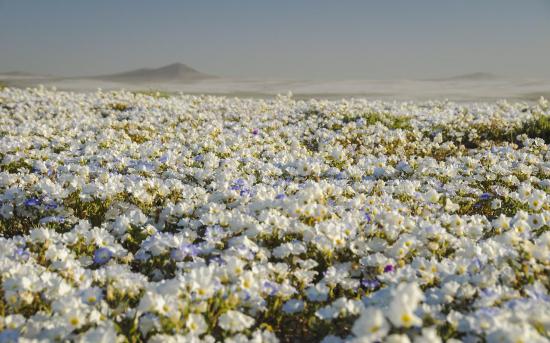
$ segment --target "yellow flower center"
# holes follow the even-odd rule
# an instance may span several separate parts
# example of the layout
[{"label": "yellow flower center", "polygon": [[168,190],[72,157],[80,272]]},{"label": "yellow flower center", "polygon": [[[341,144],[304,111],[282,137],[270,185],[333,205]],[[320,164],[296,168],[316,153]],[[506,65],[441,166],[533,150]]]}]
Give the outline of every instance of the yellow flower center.
[{"label": "yellow flower center", "polygon": [[380,326],[378,325],[374,325],[374,326],[370,328],[369,332],[371,333],[375,333],[379,331],[380,330]]},{"label": "yellow flower center", "polygon": [[405,327],[409,327],[412,323],[412,316],[407,313],[406,313],[401,316],[401,320]]}]

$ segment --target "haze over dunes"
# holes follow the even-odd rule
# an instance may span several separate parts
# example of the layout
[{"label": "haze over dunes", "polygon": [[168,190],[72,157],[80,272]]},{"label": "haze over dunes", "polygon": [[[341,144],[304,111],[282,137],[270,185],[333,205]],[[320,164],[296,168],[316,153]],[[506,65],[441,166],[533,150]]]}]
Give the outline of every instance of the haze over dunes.
[{"label": "haze over dunes", "polygon": [[175,63],[155,68],[143,68],[117,73],[86,76],[61,77],[21,72],[0,73],[0,81],[13,87],[34,87],[39,85],[54,86],[61,90],[76,91],[94,91],[99,88],[107,90],[125,89],[137,91],[148,90],[156,90],[175,93],[180,92],[195,94],[206,94],[255,97],[269,97],[290,91],[297,97],[312,98],[363,97],[373,99],[417,100],[438,99],[447,99],[459,101],[493,100],[505,98],[524,100],[536,100],[541,96],[550,97],[550,80],[539,78],[512,78],[485,72],[477,72],[431,79],[398,79],[388,80],[364,79],[334,80],[260,79],[224,78],[205,73],[183,63]]}]

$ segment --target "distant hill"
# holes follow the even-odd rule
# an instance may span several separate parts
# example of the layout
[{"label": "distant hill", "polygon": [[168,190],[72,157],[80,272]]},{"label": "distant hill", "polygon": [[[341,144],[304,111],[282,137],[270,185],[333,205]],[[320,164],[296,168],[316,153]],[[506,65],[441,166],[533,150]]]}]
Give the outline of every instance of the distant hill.
[{"label": "distant hill", "polygon": [[34,74],[26,72],[18,71],[11,71],[9,72],[4,72],[0,73],[0,74],[10,76],[34,76]]},{"label": "distant hill", "polygon": [[20,71],[11,71],[9,72],[0,72],[0,75],[4,76],[15,77],[35,78],[37,78],[50,77],[51,75],[44,74],[40,74],[28,72]]},{"label": "distant hill", "polygon": [[482,72],[474,72],[476,73],[471,73],[442,78],[429,79],[429,81],[481,81],[496,80],[501,78],[497,75],[492,73]]},{"label": "distant hill", "polygon": [[199,80],[215,78],[214,76],[200,72],[182,63],[176,63],[158,68],[143,68],[120,73],[90,77],[87,78],[116,82],[137,83],[148,83],[152,82],[156,83],[171,82],[190,82]]}]

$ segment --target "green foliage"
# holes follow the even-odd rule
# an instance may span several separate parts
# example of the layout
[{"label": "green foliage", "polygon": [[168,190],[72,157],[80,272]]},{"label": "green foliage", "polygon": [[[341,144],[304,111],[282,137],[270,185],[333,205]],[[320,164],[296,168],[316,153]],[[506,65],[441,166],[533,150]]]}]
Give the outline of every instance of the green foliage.
[{"label": "green foliage", "polygon": [[122,112],[127,110],[130,107],[126,104],[122,103],[113,103],[109,105],[109,107],[110,109]]},{"label": "green foliage", "polygon": [[37,225],[37,221],[29,218],[23,218],[15,217],[8,219],[2,217],[0,220],[0,237],[10,238],[16,236],[24,235],[28,234],[31,229]]},{"label": "green foliage", "polygon": [[394,115],[390,113],[382,112],[374,112],[374,111],[362,113],[353,112],[341,113],[325,113],[316,109],[311,109],[304,112],[307,117],[311,117],[311,116],[323,118],[324,120],[331,119],[336,116],[337,118],[341,119],[341,121],[328,126],[331,130],[339,130],[343,127],[342,124],[347,124],[352,122],[356,122],[361,119],[363,120],[363,125],[370,126],[375,125],[379,123],[391,129],[399,129],[408,130],[412,128],[409,117],[400,115]]},{"label": "green foliage", "polygon": [[157,99],[164,98],[168,98],[172,96],[172,94],[168,92],[162,91],[152,90],[149,90],[145,91],[136,91],[132,92],[135,94],[139,94],[149,96]]},{"label": "green foliage", "polygon": [[74,192],[65,199],[64,200],[64,205],[74,211],[75,216],[81,219],[89,220],[93,226],[100,226],[103,221],[104,221],[105,215],[109,208],[112,202],[112,199],[107,199],[103,200],[99,199],[93,199],[93,201],[89,201],[85,202],[81,200],[79,192]]},{"label": "green foliage", "polygon": [[462,144],[469,149],[481,147],[485,142],[491,142],[497,144],[501,144],[505,142],[519,144],[518,136],[525,135],[531,138],[542,138],[546,143],[550,143],[550,116],[539,113],[537,113],[529,120],[513,126],[506,126],[499,122],[495,121],[488,123],[467,126],[467,130],[463,129],[458,129],[452,125],[442,126],[434,126],[430,128],[431,131],[441,133],[443,137],[443,141],[450,141],[454,143],[458,146]]},{"label": "green foliage", "polygon": [[410,119],[404,116],[399,116],[386,113],[370,112],[360,117],[366,121],[366,125],[375,125],[376,123],[380,123],[391,129],[401,129],[405,130],[411,128]]},{"label": "green foliage", "polygon": [[358,120],[363,119],[364,123],[368,126],[375,125],[379,123],[391,129],[402,129],[404,130],[411,129],[410,118],[403,116],[393,115],[389,113],[371,112],[360,114],[353,114],[351,113],[344,115],[343,122],[344,123],[354,122]]},{"label": "green foliage", "polygon": [[535,114],[530,120],[523,122],[520,126],[510,129],[504,128],[497,123],[476,128],[479,135],[477,142],[483,140],[487,140],[499,143],[503,142],[518,143],[517,137],[521,135],[526,135],[530,138],[542,138],[546,143],[550,142],[550,116],[539,114]]},{"label": "green foliage", "polygon": [[539,138],[543,139],[546,143],[550,143],[550,116],[540,114],[535,116],[530,120],[526,122],[520,127],[515,131],[515,135],[525,134],[531,138]]},{"label": "green foliage", "polygon": [[28,162],[21,158],[21,159],[5,164],[0,165],[0,171],[4,171],[10,173],[17,173],[23,171],[23,169],[31,170],[32,167]]}]

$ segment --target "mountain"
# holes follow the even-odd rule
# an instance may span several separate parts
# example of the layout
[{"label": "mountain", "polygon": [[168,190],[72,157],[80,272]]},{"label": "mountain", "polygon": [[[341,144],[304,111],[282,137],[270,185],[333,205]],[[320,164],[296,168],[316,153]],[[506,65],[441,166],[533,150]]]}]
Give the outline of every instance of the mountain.
[{"label": "mountain", "polygon": [[429,81],[485,81],[496,80],[500,78],[498,75],[492,73],[482,72],[476,72],[472,73],[464,74],[450,77],[444,78],[429,79]]},{"label": "mountain", "polygon": [[189,82],[214,78],[216,77],[198,71],[182,63],[176,63],[158,68],[143,68],[125,72],[91,77],[93,79],[116,82],[137,83],[147,83],[151,82],[155,83],[174,82]]}]

